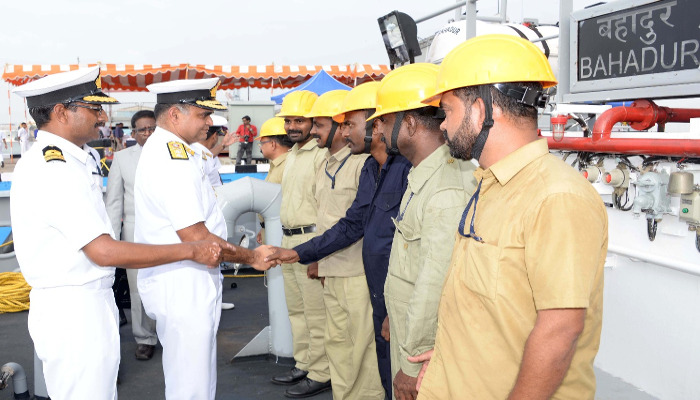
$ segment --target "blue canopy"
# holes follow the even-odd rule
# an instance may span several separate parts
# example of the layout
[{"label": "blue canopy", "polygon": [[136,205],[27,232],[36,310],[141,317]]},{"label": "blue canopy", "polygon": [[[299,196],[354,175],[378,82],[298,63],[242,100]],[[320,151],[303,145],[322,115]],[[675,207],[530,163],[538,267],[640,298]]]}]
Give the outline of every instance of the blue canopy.
[{"label": "blue canopy", "polygon": [[271,100],[275,101],[277,104],[281,104],[286,95],[292,92],[300,90],[308,90],[320,95],[332,90],[350,90],[351,88],[338,81],[328,74],[325,70],[321,69],[321,70],[304,83],[284,93],[271,97]]}]

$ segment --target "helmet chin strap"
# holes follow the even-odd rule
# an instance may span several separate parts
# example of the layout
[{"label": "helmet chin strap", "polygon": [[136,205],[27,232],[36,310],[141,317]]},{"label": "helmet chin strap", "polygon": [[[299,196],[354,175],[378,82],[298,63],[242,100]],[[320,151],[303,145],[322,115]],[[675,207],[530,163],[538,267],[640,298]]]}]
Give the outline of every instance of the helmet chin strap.
[{"label": "helmet chin strap", "polygon": [[388,144],[387,151],[388,155],[396,155],[400,154],[398,147],[398,137],[400,129],[405,114],[404,110],[396,113],[396,116],[392,131],[390,143]]},{"label": "helmet chin strap", "polygon": [[339,125],[336,121],[332,121],[332,125],[329,134],[325,143],[324,148],[326,148],[330,149],[334,139],[335,134]]},{"label": "helmet chin strap", "polygon": [[490,89],[490,86],[483,85],[479,87],[479,95],[484,103],[485,115],[481,130],[478,135],[472,148],[471,156],[474,160],[478,161],[486,143],[491,128],[493,127],[494,123],[492,116],[493,112],[492,104],[493,102]]},{"label": "helmet chin strap", "polygon": [[[370,152],[372,139],[373,129],[373,125],[374,119],[371,120],[366,122],[365,131],[364,143],[365,143],[364,153],[369,154]],[[367,118],[373,114],[375,110],[367,110],[366,115]]]}]

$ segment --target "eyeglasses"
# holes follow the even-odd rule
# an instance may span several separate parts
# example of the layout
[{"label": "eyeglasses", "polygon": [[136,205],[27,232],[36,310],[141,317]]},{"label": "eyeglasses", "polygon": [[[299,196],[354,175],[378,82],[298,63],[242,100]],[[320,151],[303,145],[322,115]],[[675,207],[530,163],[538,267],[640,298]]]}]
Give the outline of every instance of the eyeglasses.
[{"label": "eyeglasses", "polygon": [[261,146],[264,144],[271,142],[272,140],[262,140],[259,142]]},{"label": "eyeglasses", "polygon": [[101,116],[105,110],[101,107],[103,106],[96,107],[85,105],[73,103],[69,103],[68,107],[76,107],[88,109],[97,112],[98,116]]},{"label": "eyeglasses", "polygon": [[156,127],[154,126],[149,126],[151,127],[147,127],[136,129],[135,128],[134,132],[139,134],[152,133],[155,131]]}]

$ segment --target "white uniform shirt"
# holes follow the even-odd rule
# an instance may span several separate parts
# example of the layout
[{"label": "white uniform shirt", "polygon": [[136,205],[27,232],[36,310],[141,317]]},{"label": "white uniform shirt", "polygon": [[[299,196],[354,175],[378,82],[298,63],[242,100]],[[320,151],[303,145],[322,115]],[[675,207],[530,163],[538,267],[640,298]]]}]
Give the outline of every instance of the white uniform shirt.
[{"label": "white uniform shirt", "polygon": [[215,158],[208,148],[200,143],[196,143],[192,143],[191,148],[201,157],[205,173],[208,177],[211,184],[214,187],[222,186],[222,182],[221,177],[219,173],[219,169],[222,165],[216,156]]},{"label": "white uniform shirt", "polygon": [[[135,212],[135,241],[153,244],[165,244],[182,243],[176,232],[202,221],[210,232],[226,240],[226,226],[223,214],[216,201],[216,196],[211,184],[196,153],[176,135],[162,128],[158,127],[143,147],[139,161],[134,190]],[[185,267],[196,267],[206,270],[206,266],[187,260],[138,271],[140,280],[174,268]]]},{"label": "white uniform shirt", "polygon": [[18,133],[18,138],[20,142],[20,143],[24,143],[28,141],[29,139],[29,134],[26,128],[19,128]]},{"label": "white uniform shirt", "polygon": [[83,148],[88,154],[87,166],[90,170],[94,180],[100,187],[104,187],[104,182],[102,174],[101,165],[101,158],[97,150],[85,144]]},{"label": "white uniform shirt", "polygon": [[[101,189],[96,183],[88,166],[89,155],[81,148],[54,134],[39,130],[36,144],[20,159],[14,171],[11,193],[11,215],[16,254],[24,278],[34,288],[42,288],[81,285],[104,278],[115,276],[113,267],[101,267],[89,260],[82,248],[100,235],[105,234],[113,235],[111,224],[105,209]],[[52,150],[48,146],[58,148]]]}]

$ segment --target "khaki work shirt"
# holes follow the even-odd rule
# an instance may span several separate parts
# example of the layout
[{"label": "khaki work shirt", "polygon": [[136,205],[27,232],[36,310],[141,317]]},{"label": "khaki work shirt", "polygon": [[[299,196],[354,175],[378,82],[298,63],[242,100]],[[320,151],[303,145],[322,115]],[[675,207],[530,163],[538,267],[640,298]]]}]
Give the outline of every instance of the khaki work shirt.
[{"label": "khaki work shirt", "polygon": [[317,216],[317,203],[315,195],[316,189],[316,173],[325,162],[325,154],[328,150],[319,148],[316,140],[311,140],[300,148],[296,143],[288,153],[281,182],[282,190],[282,198],[280,214],[282,225],[286,228],[297,228],[316,224]]},{"label": "khaki work shirt", "polygon": [[[281,184],[283,174],[286,163],[288,152],[282,154],[273,160],[270,161],[270,167],[264,181],[272,183]],[[263,215],[258,214],[258,218],[262,223],[264,220]],[[264,239],[264,227],[261,231],[262,236]]]},{"label": "khaki work shirt", "polygon": [[[332,155],[328,151],[325,156],[326,161],[316,174],[316,196],[318,204],[318,216],[317,223],[318,235],[322,234],[345,216],[347,210],[353,202],[357,193],[361,171],[369,154],[353,155],[347,146]],[[364,275],[364,268],[362,260],[362,248],[363,238],[353,244],[324,258],[319,261],[319,276],[330,277],[350,277]]]},{"label": "khaki work shirt", "polygon": [[289,153],[287,152],[270,161],[270,167],[267,175],[265,179],[266,182],[281,184],[282,180],[283,173],[285,168],[287,157]]},{"label": "khaki work shirt", "polygon": [[[576,344],[576,351],[567,374],[552,399],[593,399],[595,394],[594,358],[598,350],[602,323],[603,270],[608,240],[607,213],[598,193],[578,172],[548,152],[546,138],[524,145],[486,170],[478,169],[475,174],[477,180],[483,179],[474,222],[475,234],[483,239],[483,243],[457,235],[452,261],[441,299],[435,352],[422,385],[419,399],[469,398],[474,399],[505,399],[515,384],[527,339],[535,324],[538,310],[565,308],[586,308],[585,327]],[[473,208],[467,216],[464,230],[468,234]]]},{"label": "khaki work shirt", "polygon": [[[400,369],[410,376],[416,377],[422,365],[408,362],[407,356],[415,356],[433,348],[437,321],[437,309],[454,242],[454,234],[467,201],[476,186],[472,176],[475,166],[470,162],[455,159],[450,156],[447,145],[442,145],[409,172],[407,188],[399,208],[399,216],[394,221],[396,229],[392,246],[385,288],[386,303],[397,302],[407,303],[407,315],[390,315],[392,344],[396,340],[400,350]],[[469,177],[465,181],[463,174]]]}]

